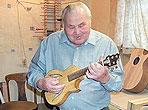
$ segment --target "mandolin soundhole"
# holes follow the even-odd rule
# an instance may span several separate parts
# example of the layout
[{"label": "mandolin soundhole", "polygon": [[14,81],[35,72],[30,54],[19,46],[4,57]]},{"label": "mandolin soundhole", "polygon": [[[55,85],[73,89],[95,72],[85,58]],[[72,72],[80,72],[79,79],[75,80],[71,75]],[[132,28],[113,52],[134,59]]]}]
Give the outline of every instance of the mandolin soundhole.
[{"label": "mandolin soundhole", "polygon": [[135,65],[137,65],[140,60],[140,58],[138,57],[136,58],[135,59],[133,63]]}]

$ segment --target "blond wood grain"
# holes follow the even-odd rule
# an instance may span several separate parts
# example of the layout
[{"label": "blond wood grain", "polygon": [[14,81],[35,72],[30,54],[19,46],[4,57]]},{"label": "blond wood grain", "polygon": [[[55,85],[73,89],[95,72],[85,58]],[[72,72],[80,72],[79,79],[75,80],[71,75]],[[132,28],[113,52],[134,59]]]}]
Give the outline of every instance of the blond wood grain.
[{"label": "blond wood grain", "polygon": [[78,70],[80,70],[80,68],[73,65],[71,66],[64,71],[53,70],[49,72],[48,73],[46,76],[47,77],[53,74],[59,74],[60,78],[59,76],[59,84],[66,84],[64,89],[61,91],[60,95],[56,96],[58,94],[49,93],[51,92],[46,92],[45,95],[47,102],[51,104],[52,105],[59,105],[63,103],[67,98],[70,94],[70,93],[75,92],[76,92],[80,91],[79,87],[79,83],[81,79],[82,81],[82,77],[80,80],[79,78],[71,81],[69,83],[67,76],[69,73],[76,72]]},{"label": "blond wood grain", "polygon": [[128,105],[127,110],[141,110],[142,106],[147,105],[148,103],[148,98],[143,98],[139,99],[133,100],[128,101]]}]

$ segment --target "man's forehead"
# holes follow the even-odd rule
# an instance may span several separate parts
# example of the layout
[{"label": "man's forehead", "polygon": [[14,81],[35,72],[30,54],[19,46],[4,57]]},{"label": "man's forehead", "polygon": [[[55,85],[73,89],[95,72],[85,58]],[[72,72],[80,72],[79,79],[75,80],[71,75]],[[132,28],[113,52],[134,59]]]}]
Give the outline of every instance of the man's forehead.
[{"label": "man's forehead", "polygon": [[76,26],[80,25],[85,24],[85,22],[82,22],[78,23],[70,23],[67,25],[72,26]]},{"label": "man's forehead", "polygon": [[78,25],[83,23],[87,23],[89,19],[85,16],[82,16],[77,15],[73,16],[68,16],[66,19],[67,24],[73,25],[77,24]]}]

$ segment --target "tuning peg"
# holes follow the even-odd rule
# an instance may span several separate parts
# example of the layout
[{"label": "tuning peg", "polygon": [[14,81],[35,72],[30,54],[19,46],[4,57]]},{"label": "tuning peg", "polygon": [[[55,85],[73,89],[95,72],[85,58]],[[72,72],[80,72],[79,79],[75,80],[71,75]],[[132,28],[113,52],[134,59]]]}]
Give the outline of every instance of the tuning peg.
[{"label": "tuning peg", "polygon": [[114,69],[115,68],[111,68],[112,73]]},{"label": "tuning peg", "polygon": [[114,59],[114,56],[111,56],[112,59]]}]

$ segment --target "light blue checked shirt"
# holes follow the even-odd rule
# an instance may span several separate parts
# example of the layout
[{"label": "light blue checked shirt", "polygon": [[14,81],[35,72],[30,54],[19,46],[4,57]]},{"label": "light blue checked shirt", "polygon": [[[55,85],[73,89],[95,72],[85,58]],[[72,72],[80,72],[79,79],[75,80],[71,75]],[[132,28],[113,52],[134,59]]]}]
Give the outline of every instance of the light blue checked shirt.
[{"label": "light blue checked shirt", "polygon": [[[87,67],[90,63],[94,62],[98,62],[101,55],[104,54],[104,58],[109,55],[115,54],[119,52],[116,46],[112,40],[107,36],[101,33],[91,29],[90,33],[89,38],[85,43],[78,47],[75,47],[68,39],[64,31],[62,30],[52,34],[44,40],[42,41],[40,46],[32,60],[30,66],[28,74],[29,80],[28,78],[28,83],[32,86],[41,91],[36,85],[37,80],[45,77],[46,73],[53,69],[61,70],[62,71],[69,67],[71,65],[75,65],[81,68]],[[108,70],[111,75],[110,79],[106,84],[102,84],[93,80],[89,79],[88,80],[86,76],[84,76],[84,80],[81,81],[79,86],[81,90],[80,92],[76,93],[72,93],[63,104],[59,106],[61,110],[99,110],[107,106],[110,102],[110,92],[116,92],[121,90],[123,85],[123,79],[124,75],[122,66],[121,62],[121,58],[118,62],[118,67],[116,70],[112,71]]]}]

